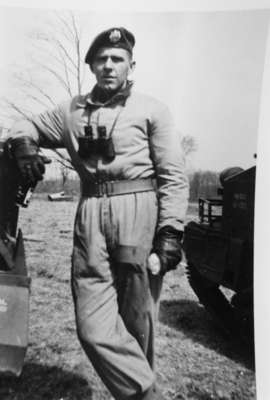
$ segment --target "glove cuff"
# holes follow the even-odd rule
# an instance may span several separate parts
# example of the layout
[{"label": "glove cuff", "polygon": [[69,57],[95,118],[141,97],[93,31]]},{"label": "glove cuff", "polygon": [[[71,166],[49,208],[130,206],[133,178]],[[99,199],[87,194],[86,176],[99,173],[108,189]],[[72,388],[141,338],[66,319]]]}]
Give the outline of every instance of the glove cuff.
[{"label": "glove cuff", "polygon": [[23,137],[15,137],[10,139],[8,145],[9,149],[9,153],[15,158],[19,158],[24,157],[37,155],[38,151],[38,146],[36,142],[30,137],[26,136],[21,136]]},{"label": "glove cuff", "polygon": [[156,234],[155,239],[158,240],[158,238],[163,237],[175,238],[181,242],[183,237],[184,232],[176,229],[177,228],[175,228],[171,226],[168,225],[161,227],[159,231]]}]

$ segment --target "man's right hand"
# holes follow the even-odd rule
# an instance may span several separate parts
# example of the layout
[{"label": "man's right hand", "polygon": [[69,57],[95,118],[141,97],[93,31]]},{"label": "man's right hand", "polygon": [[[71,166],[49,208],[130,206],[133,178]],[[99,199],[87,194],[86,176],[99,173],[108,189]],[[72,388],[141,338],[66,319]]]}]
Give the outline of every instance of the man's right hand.
[{"label": "man's right hand", "polygon": [[15,159],[20,173],[24,180],[32,184],[36,183],[36,181],[43,179],[43,175],[45,172],[45,164],[52,162],[47,157],[39,154],[38,151],[38,146],[32,138],[25,136],[22,137],[15,137],[8,140],[8,150],[10,155]]}]

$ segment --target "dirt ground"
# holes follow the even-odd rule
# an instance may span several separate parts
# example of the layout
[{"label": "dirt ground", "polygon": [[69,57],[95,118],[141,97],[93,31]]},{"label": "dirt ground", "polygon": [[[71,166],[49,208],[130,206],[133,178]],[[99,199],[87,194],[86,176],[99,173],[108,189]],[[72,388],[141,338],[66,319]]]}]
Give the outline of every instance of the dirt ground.
[{"label": "dirt ground", "polygon": [[[70,286],[70,257],[72,249],[72,235],[73,221],[77,202],[49,202],[44,198],[34,197],[28,209],[21,211],[20,224],[24,233],[28,268],[32,279],[30,306],[29,344],[23,372],[19,379],[10,378],[0,380],[0,400],[110,400],[110,396],[81,349],[76,336],[74,317]],[[163,288],[159,321],[157,329],[156,350],[157,378],[165,397],[169,400],[251,400],[256,398],[255,379],[251,350],[244,347],[239,343],[230,341],[219,331],[211,317],[198,302],[187,281],[184,266],[166,275]]]}]

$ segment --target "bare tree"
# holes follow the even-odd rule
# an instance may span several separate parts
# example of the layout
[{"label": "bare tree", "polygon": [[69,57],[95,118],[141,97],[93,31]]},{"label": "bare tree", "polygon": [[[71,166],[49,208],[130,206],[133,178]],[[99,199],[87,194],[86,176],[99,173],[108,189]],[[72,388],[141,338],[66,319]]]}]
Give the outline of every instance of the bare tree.
[{"label": "bare tree", "polygon": [[84,77],[84,64],[82,60],[81,40],[82,34],[79,22],[78,23],[73,12],[54,12],[52,18],[48,19],[42,28],[33,31],[28,35],[31,40],[31,47],[29,56],[28,65],[16,66],[12,78],[12,84],[20,93],[23,99],[23,104],[19,104],[16,97],[16,101],[9,99],[5,99],[6,105],[16,113],[23,117],[27,116],[31,117],[34,112],[55,106],[58,102],[56,94],[61,93],[61,96],[71,98],[77,94],[81,94]]},{"label": "bare tree", "polygon": [[[14,66],[11,76],[11,83],[16,92],[9,96],[1,99],[0,110],[0,118],[5,121],[9,120],[11,122],[20,118],[29,119],[35,114],[49,108],[53,108],[61,99],[68,97],[72,98],[75,94],[81,94],[84,80],[84,66],[81,46],[82,34],[82,28],[74,13],[70,11],[65,12],[61,11],[61,13],[53,11],[53,15],[45,20],[43,27],[33,31],[28,34],[28,38],[31,42],[30,51],[27,64]],[[73,168],[69,160],[67,153],[59,152],[57,159],[61,164],[60,170],[68,170]],[[63,176],[68,176],[65,171]]]},{"label": "bare tree", "polygon": [[31,43],[27,62],[22,65],[17,64],[13,69],[11,76],[12,87],[16,89],[16,94],[11,95],[7,98],[1,99],[4,106],[5,113],[4,117],[10,117],[10,119],[21,117],[25,118],[30,117],[34,114],[48,108],[55,106],[59,100],[56,95],[63,97],[71,97],[82,92],[82,87],[84,79],[84,64],[82,60],[81,40],[82,34],[82,29],[73,12],[53,12],[52,17],[44,21],[43,27],[33,31],[28,34]]},{"label": "bare tree", "polygon": [[197,151],[198,147],[196,140],[193,136],[189,135],[182,136],[181,145],[185,156],[189,156],[192,153],[196,151]]},{"label": "bare tree", "polygon": [[[39,68],[49,76],[63,89],[65,94],[72,98],[76,94],[80,94],[82,90],[82,85],[84,77],[84,63],[82,62],[81,43],[82,32],[80,27],[73,12],[71,12],[62,13],[54,12],[54,19],[48,21],[46,25],[46,30],[32,32],[33,47],[35,50],[35,55],[32,60],[34,66]],[[24,82],[28,85],[27,89],[31,88],[38,95],[40,101],[49,103],[49,105],[55,105],[55,99],[46,91],[29,78]]]}]

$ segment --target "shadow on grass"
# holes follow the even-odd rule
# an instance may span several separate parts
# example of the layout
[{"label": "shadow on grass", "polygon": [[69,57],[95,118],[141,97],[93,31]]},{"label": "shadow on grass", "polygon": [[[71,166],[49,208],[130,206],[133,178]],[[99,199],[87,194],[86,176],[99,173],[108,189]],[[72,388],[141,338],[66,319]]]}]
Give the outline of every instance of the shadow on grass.
[{"label": "shadow on grass", "polygon": [[54,366],[51,367],[34,363],[26,363],[23,369],[22,375],[18,378],[10,377],[0,378],[0,399],[3,400],[85,400],[91,400],[92,396],[92,391],[86,379],[76,374]]},{"label": "shadow on grass", "polygon": [[230,358],[233,360],[241,363],[248,368],[254,370],[254,349],[252,345],[248,346],[241,341],[224,335],[226,334],[216,325],[214,320],[206,310],[198,302],[189,300],[175,300],[173,301],[162,301],[160,307],[160,314],[159,318],[161,322],[182,332],[195,342],[202,344],[204,346]]}]

